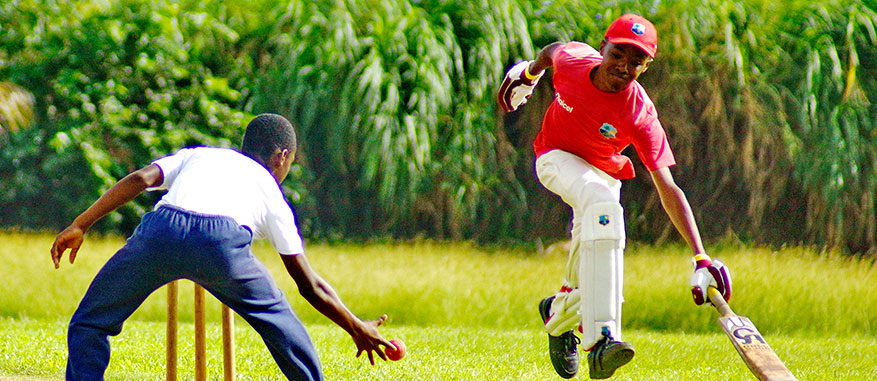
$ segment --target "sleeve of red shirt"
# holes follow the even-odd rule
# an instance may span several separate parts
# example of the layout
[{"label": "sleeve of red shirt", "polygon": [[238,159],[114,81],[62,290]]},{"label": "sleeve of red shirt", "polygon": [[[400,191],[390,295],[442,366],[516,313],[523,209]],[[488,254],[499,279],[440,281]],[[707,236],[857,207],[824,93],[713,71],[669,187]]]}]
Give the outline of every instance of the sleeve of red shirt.
[{"label": "sleeve of red shirt", "polygon": [[637,125],[643,125],[633,137],[633,145],[640,159],[646,168],[650,171],[672,166],[676,164],[674,156],[671,149],[665,132],[657,116],[657,113],[653,105],[649,105],[647,110],[641,114],[642,121],[638,121]]},{"label": "sleeve of red shirt", "polygon": [[561,54],[565,54],[564,48],[570,43],[566,43],[568,44],[561,45],[554,49],[551,55],[552,63],[552,69],[553,71],[552,78],[563,75],[566,61],[560,58]]},{"label": "sleeve of red shirt", "polygon": [[599,52],[588,44],[576,41],[571,41],[559,46],[551,54],[553,70],[553,76],[563,75],[565,72],[565,66],[571,64],[570,59],[571,57],[575,57],[579,58],[593,56],[599,56]]}]

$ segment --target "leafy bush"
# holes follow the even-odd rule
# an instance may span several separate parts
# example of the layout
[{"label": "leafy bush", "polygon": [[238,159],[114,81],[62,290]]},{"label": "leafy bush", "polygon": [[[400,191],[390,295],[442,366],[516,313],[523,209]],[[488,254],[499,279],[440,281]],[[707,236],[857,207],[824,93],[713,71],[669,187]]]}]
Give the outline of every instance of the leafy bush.
[{"label": "leafy bush", "polygon": [[[17,206],[4,210],[3,223],[27,227],[61,227],[118,179],[133,170],[184,146],[195,145],[230,146],[237,143],[250,116],[239,109],[242,93],[233,88],[224,76],[236,63],[223,47],[236,42],[238,34],[203,9],[184,10],[170,1],[131,1],[122,3],[21,1],[12,8],[4,7],[0,19],[7,32],[2,41],[6,51],[15,49],[2,69],[3,76],[33,92],[38,100],[38,115],[32,129],[9,140],[0,168],[2,188],[18,190],[5,194],[4,204]],[[102,228],[129,229],[149,202],[131,203],[126,209],[106,220]]]},{"label": "leafy bush", "polygon": [[[532,59],[543,45],[556,41],[581,40],[597,46],[607,25],[623,12],[643,13],[661,29],[658,58],[641,79],[656,104],[680,165],[672,170],[679,184],[686,190],[705,237],[739,236],[753,241],[843,246],[854,252],[872,252],[877,244],[877,130],[872,99],[877,91],[877,31],[873,1],[845,0],[627,1],[609,7],[597,1],[476,0],[358,0],[269,2],[184,1],[68,2],[23,0],[0,4],[0,78],[35,94],[34,127],[4,136],[0,180],[3,205],[17,205],[0,212],[0,225],[42,227],[62,224],[102,190],[129,171],[186,145],[236,145],[244,123],[256,112],[283,113],[297,125],[302,144],[298,165],[283,188],[296,205],[301,229],[310,238],[431,237],[490,241],[531,240],[565,236],[570,210],[535,181],[531,143],[553,94],[548,76],[525,108],[509,115],[502,112],[492,99],[506,69],[521,59]],[[622,192],[629,238],[659,242],[677,237],[642,166],[637,164],[639,176],[625,184]],[[147,197],[114,216],[103,229],[127,230],[151,200]]]}]

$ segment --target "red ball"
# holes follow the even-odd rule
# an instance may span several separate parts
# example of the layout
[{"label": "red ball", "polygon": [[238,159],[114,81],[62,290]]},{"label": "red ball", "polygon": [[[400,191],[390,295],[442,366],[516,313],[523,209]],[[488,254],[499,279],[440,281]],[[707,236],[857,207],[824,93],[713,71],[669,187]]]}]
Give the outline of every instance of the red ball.
[{"label": "red ball", "polygon": [[407,351],[405,343],[398,339],[394,339],[389,341],[397,348],[390,347],[386,347],[385,351],[384,351],[387,356],[387,358],[393,361],[397,361],[405,357]]}]

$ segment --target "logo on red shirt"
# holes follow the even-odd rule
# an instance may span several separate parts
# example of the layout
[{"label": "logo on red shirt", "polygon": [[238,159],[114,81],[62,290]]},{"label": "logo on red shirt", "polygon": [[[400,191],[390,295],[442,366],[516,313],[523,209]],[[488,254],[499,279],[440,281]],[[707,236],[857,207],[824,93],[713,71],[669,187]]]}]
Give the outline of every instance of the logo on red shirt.
[{"label": "logo on red shirt", "polygon": [[569,113],[572,113],[573,109],[574,108],[570,106],[565,103],[561,98],[559,93],[557,93],[556,96],[558,103],[561,107]]},{"label": "logo on red shirt", "polygon": [[609,139],[614,139],[618,130],[615,127],[608,123],[604,123],[599,130],[601,134],[605,137]]}]

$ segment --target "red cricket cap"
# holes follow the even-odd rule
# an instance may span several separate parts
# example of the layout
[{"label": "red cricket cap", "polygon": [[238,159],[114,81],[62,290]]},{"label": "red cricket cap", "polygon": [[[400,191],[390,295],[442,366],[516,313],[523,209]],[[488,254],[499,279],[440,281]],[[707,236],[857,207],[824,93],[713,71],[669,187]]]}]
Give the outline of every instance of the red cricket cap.
[{"label": "red cricket cap", "polygon": [[653,24],[649,21],[641,16],[633,14],[624,14],[613,22],[606,31],[605,37],[608,42],[615,44],[631,44],[637,46],[653,58],[657,50],[657,32]]}]

